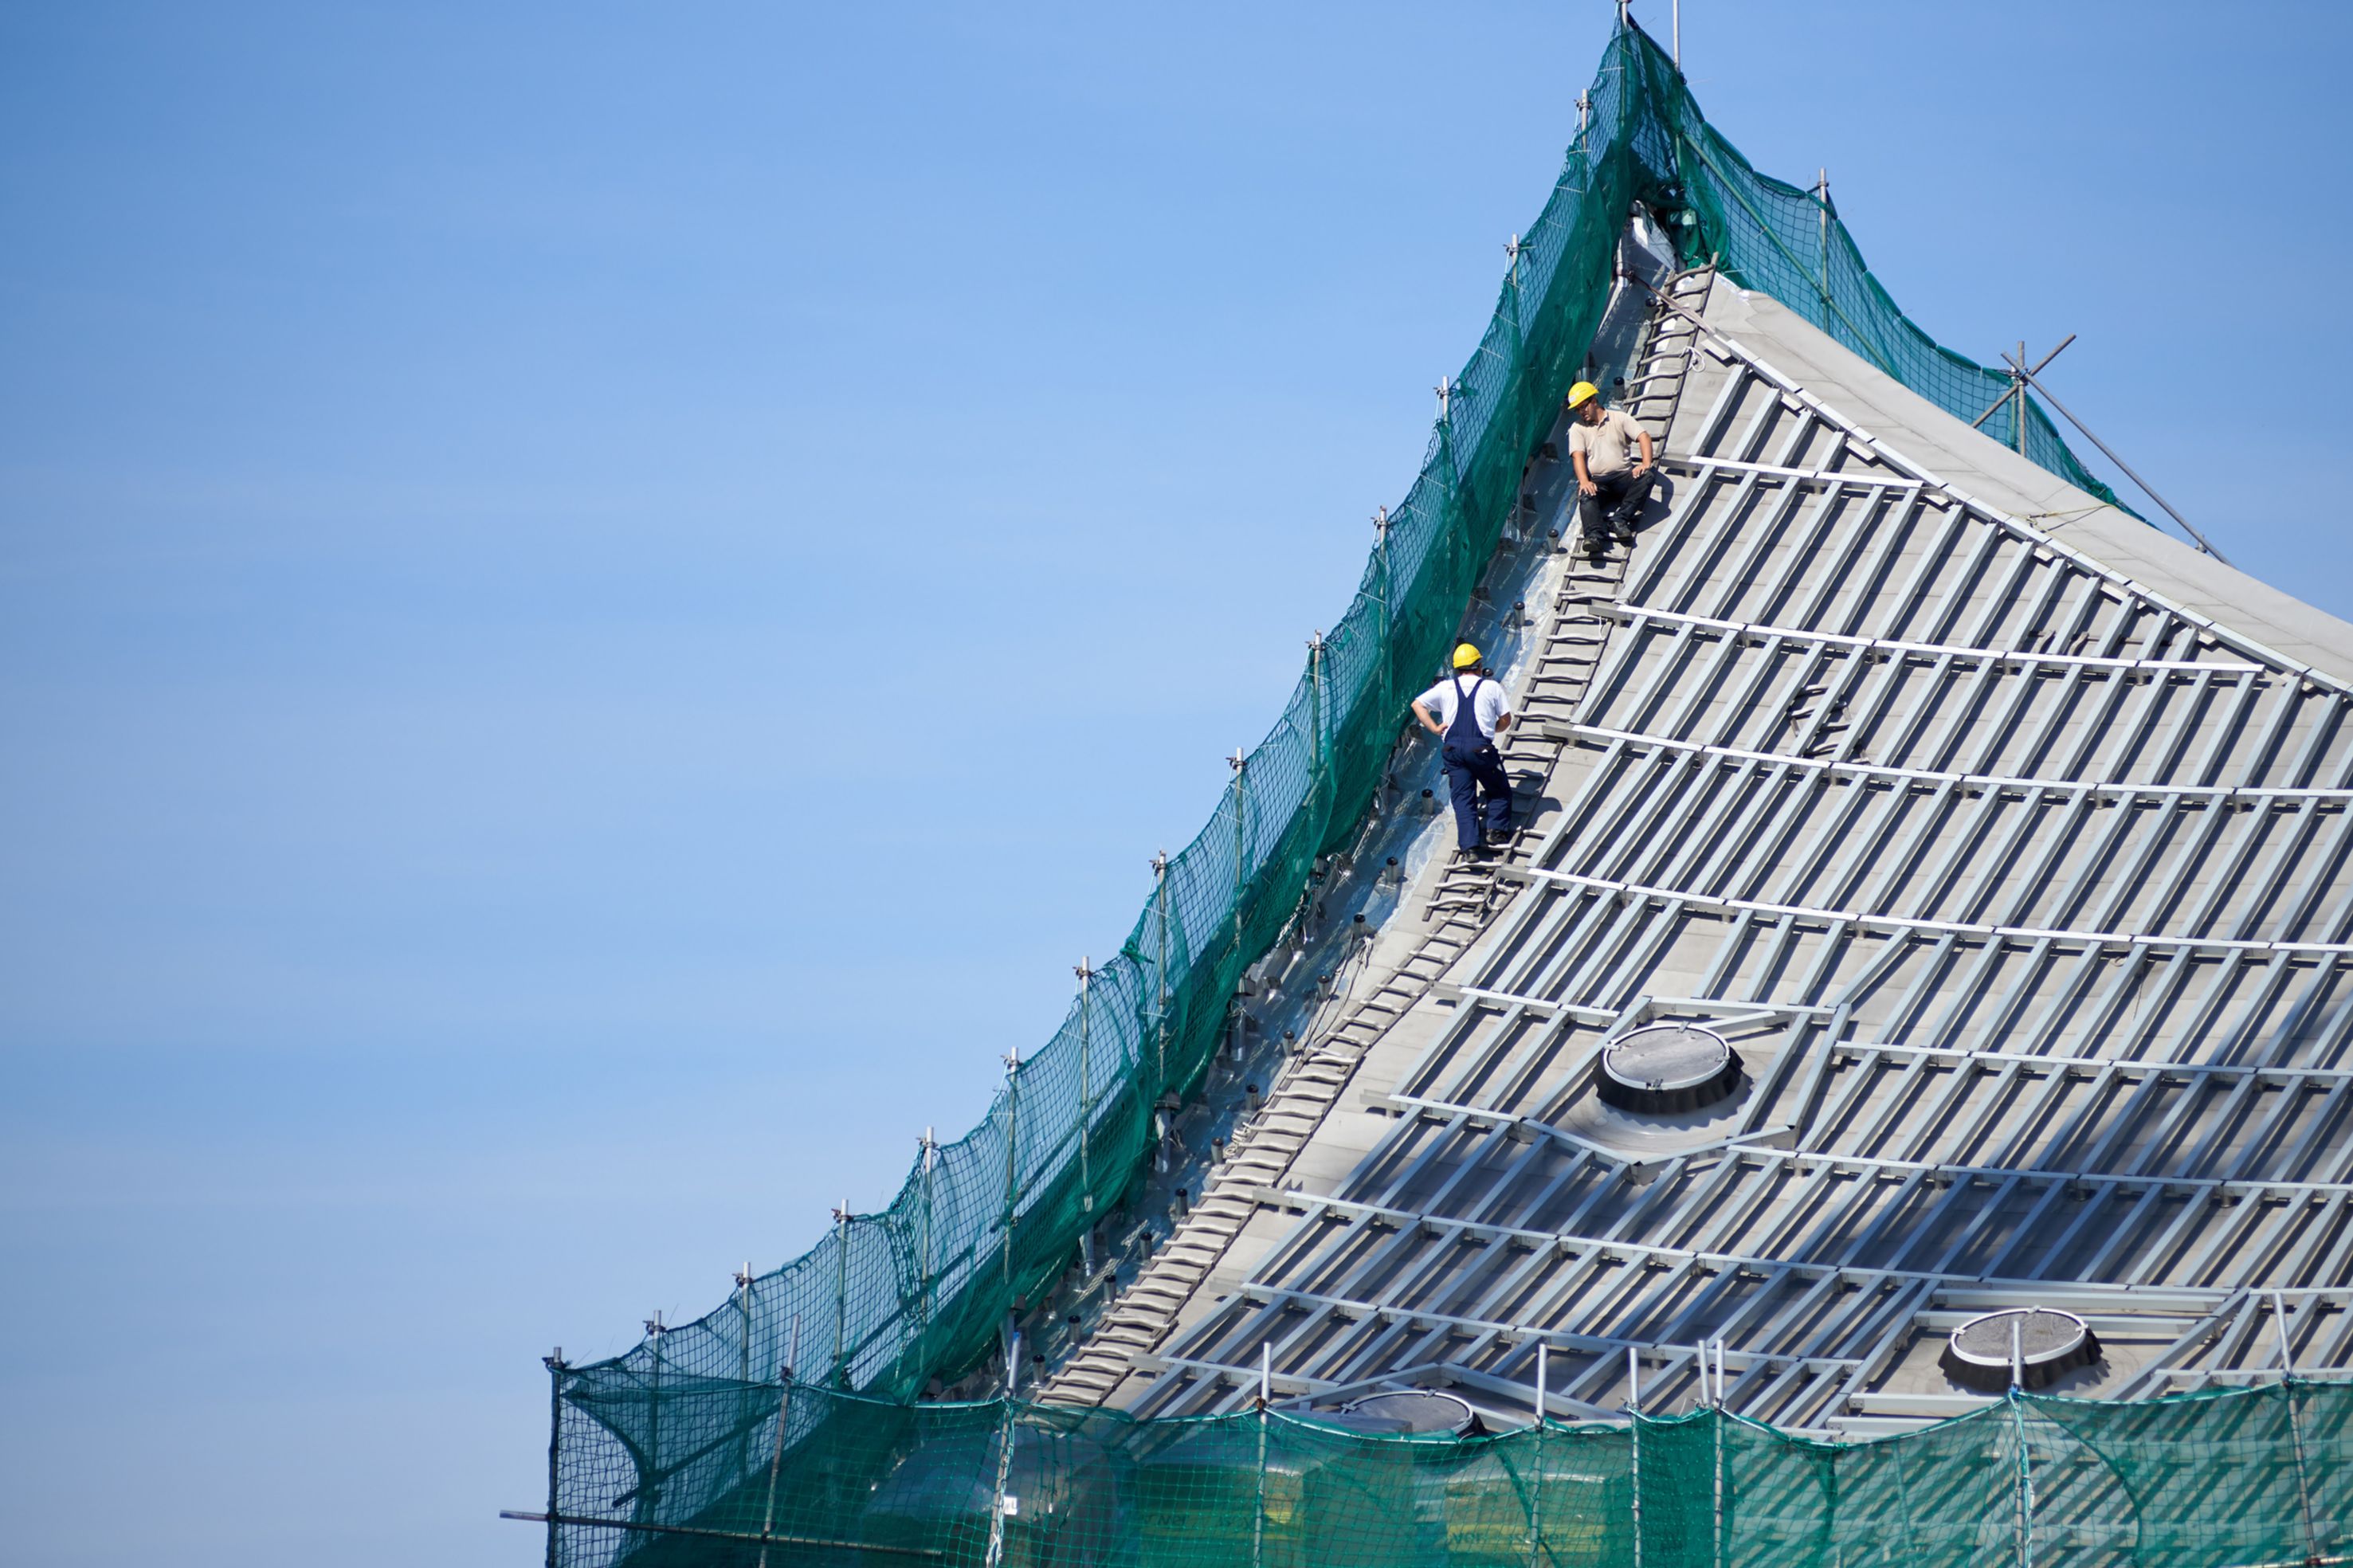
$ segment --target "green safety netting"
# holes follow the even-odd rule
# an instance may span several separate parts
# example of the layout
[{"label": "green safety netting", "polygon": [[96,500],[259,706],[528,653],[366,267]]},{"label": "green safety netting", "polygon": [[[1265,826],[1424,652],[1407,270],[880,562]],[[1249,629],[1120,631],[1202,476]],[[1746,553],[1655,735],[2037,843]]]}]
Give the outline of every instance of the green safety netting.
[{"label": "green safety netting", "polygon": [[1266,1409],[1208,1418],[1138,1421],[1114,1412],[1001,1402],[910,1405],[797,1386],[698,1378],[663,1390],[607,1390],[565,1411],[565,1489],[626,1519],[647,1483],[599,1435],[659,1415],[676,1453],[730,1483],[717,1504],[664,1529],[580,1522],[553,1526],[557,1563],[604,1562],[625,1551],[633,1566],[830,1563],[844,1568],[1074,1568],[1113,1563],[1141,1568],[1867,1568],[2016,1564],[2207,1568],[2337,1562],[2353,1542],[2353,1501],[2346,1489],[2353,1385],[2298,1380],[2133,1404],[2016,1394],[1958,1418],[1866,1445],[1815,1442],[1711,1409],[1620,1425],[1547,1426],[1472,1437],[1376,1436]]},{"label": "green safety netting", "polygon": [[[1579,369],[1610,289],[1618,237],[1637,200],[1665,217],[1687,265],[1712,260],[1741,285],[1769,292],[1949,411],[1972,420],[2007,387],[2004,377],[1941,349],[1893,306],[1829,207],[1805,192],[1757,174],[1705,121],[1669,59],[1637,28],[1614,35],[1590,91],[1588,115],[1547,204],[1523,237],[1486,333],[1451,387],[1419,475],[1380,533],[1348,610],[1315,649],[1275,728],[1244,758],[1209,825],[1156,873],[1152,894],[1117,955],[1092,976],[1057,1034],[1013,1069],[987,1118],[962,1140],[925,1150],[888,1209],[844,1218],[819,1245],[697,1321],[655,1332],[624,1356],[556,1371],[558,1412],[591,1413],[611,1452],[627,1455],[640,1481],[553,1499],[560,1512],[620,1513],[642,1524],[681,1523],[736,1504],[757,1468],[742,1442],[702,1447],[702,1418],[665,1419],[671,1402],[736,1398],[795,1365],[803,1384],[902,1401],[987,1354],[1007,1314],[1068,1266],[1082,1231],[1109,1213],[1144,1167],[1153,1106],[1196,1085],[1215,1049],[1243,973],[1299,912],[1315,858],[1346,843],[1374,800],[1400,725],[1403,705],[1450,643],[1518,493],[1526,461]],[[2030,405],[2028,455],[2095,494],[2105,495]]]}]

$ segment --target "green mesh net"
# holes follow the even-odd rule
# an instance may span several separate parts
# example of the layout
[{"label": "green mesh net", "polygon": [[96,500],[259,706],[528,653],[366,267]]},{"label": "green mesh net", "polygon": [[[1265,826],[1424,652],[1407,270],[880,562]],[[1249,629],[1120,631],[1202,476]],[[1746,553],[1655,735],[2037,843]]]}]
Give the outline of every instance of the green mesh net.
[{"label": "green mesh net", "polygon": [[[1345,616],[1314,650],[1278,723],[1242,762],[1209,825],[1165,867],[1119,954],[1092,976],[1058,1033],[1014,1070],[985,1121],[959,1142],[926,1150],[887,1210],[843,1219],[820,1245],[704,1316],[596,1365],[558,1368],[553,1511],[638,1525],[581,1558],[726,1547],[714,1536],[660,1533],[722,1518],[740,1532],[781,1429],[790,1458],[780,1508],[797,1531],[900,1531],[943,1553],[970,1552],[1005,1415],[995,1407],[903,1407],[933,1377],[955,1375],[989,1353],[1009,1306],[1033,1299],[1144,1171],[1153,1106],[1196,1085],[1217,1046],[1242,974],[1300,913],[1314,860],[1349,840],[1379,788],[1409,697],[1440,659],[1609,299],[1619,237],[1637,201],[1665,217],[1688,264],[1712,260],[1743,286],[1767,291],[1948,411],[1972,420],[2007,387],[2004,377],[1937,347],[1889,301],[1825,202],[1757,174],[1706,124],[1670,61],[1637,29],[1613,36],[1589,94],[1589,116],[1541,214],[1526,231],[1486,332],[1452,387],[1419,477],[1381,532]],[[1503,1444],[1469,1459],[1445,1448],[1382,1449],[1394,1488],[1362,1457],[1325,1476],[1330,1435],[1284,1421],[1264,1434],[1289,1457],[1257,1526],[1285,1552],[1351,1510],[1345,1538],[1376,1550],[1510,1553],[1525,1500],[1558,1498],[1548,1529],[1557,1560],[1619,1561],[1623,1531],[1578,1535],[1579,1510],[1608,1519],[1630,1488],[1623,1435],[1559,1434],[1541,1456]],[[1104,1493],[1067,1481],[1119,1551],[1177,1550],[1198,1533],[1229,1553],[1232,1489],[1264,1479],[1232,1469],[1231,1447],[1259,1441],[1258,1428],[1188,1427],[1154,1439],[1103,1417],[1071,1416],[1066,1460],[1044,1436],[1017,1445],[1020,1464],[1109,1467],[1124,1478]],[[1824,1526],[1820,1454],[1744,1426],[1729,1428],[1755,1521],[1785,1518],[1793,1541]],[[2105,495],[2028,404],[2027,455],[2095,494]],[[1015,1529],[1024,1552],[1047,1552],[1060,1527],[1027,1514]],[[786,1364],[797,1368],[794,1406],[780,1427],[776,1387]],[[1145,1449],[1199,1456],[1124,1471]],[[1020,1431],[1045,1433],[1060,1416],[1025,1411]],[[1664,1454],[1685,1441],[1677,1426],[1655,1437]],[[1659,1530],[1690,1510],[1662,1501]]]},{"label": "green mesh net", "polygon": [[[1546,1426],[1480,1437],[1373,1436],[1269,1409],[1202,1419],[1137,1421],[1114,1412],[1003,1403],[902,1405],[813,1387],[710,1380],[566,1394],[558,1448],[562,1493],[585,1511],[551,1527],[555,1563],[742,1565],[827,1561],[843,1568],[1117,1564],[1254,1568],[1699,1568],[2135,1564],[2148,1568],[2242,1568],[2340,1561],[2353,1521],[2344,1485],[2353,1385],[2297,1381],[2138,1403],[2105,1404],[2022,1394],[1904,1436],[1852,1446],[1807,1441],[1713,1409],[1616,1426]],[[615,1431],[651,1431],[659,1421],[681,1468],[651,1482]],[[667,1488],[702,1488],[706,1474],[730,1479],[702,1510],[662,1520]]]}]

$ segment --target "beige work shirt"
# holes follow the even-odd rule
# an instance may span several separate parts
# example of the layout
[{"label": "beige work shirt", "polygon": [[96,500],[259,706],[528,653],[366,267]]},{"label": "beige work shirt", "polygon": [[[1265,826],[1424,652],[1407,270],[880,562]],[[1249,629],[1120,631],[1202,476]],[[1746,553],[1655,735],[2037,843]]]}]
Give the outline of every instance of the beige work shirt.
[{"label": "beige work shirt", "polygon": [[1585,454],[1588,473],[1595,478],[1629,471],[1639,450],[1640,427],[1630,416],[1618,409],[1606,410],[1599,424],[1588,425],[1580,420],[1572,424],[1569,434],[1571,451]]}]

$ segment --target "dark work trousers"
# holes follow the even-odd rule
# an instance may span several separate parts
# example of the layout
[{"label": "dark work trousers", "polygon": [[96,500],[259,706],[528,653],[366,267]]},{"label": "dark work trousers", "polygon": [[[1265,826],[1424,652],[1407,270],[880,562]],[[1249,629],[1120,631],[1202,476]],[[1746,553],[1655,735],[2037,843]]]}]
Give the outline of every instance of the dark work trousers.
[{"label": "dark work trousers", "polygon": [[1599,552],[1612,533],[1630,536],[1659,474],[1655,467],[1637,478],[1630,469],[1613,474],[1593,475],[1597,494],[1579,497],[1582,535],[1588,549]]},{"label": "dark work trousers", "polygon": [[1481,846],[1482,821],[1485,833],[1498,836],[1509,830],[1511,805],[1510,784],[1496,747],[1481,731],[1475,713],[1475,696],[1486,678],[1478,676],[1466,692],[1459,675],[1452,678],[1457,700],[1455,713],[1442,738],[1441,755],[1458,828],[1458,847],[1467,850]]}]

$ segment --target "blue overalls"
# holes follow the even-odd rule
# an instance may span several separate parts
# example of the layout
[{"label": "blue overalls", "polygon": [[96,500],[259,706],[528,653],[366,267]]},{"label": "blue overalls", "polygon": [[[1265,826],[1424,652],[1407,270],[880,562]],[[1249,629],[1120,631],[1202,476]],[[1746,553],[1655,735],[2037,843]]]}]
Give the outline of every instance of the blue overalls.
[{"label": "blue overalls", "polygon": [[1458,847],[1468,851],[1482,844],[1482,791],[1484,795],[1483,809],[1485,832],[1499,836],[1509,829],[1512,789],[1495,745],[1482,731],[1477,721],[1475,698],[1485,677],[1477,678],[1467,695],[1458,675],[1451,677],[1457,700],[1456,710],[1442,738],[1441,755],[1458,828]]}]

